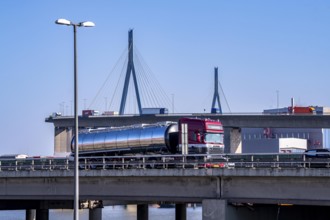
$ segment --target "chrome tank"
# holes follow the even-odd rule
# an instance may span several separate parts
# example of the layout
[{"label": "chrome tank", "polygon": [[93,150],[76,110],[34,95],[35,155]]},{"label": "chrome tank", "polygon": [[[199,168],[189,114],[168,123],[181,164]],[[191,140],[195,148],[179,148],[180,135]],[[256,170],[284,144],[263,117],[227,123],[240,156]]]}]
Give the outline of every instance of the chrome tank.
[{"label": "chrome tank", "polygon": [[[153,148],[154,150],[161,149],[165,147],[170,150],[177,146],[171,146],[172,141],[170,141],[170,134],[177,133],[178,131],[178,127],[176,123],[172,122],[164,122],[164,123],[136,125],[124,127],[104,129],[98,129],[90,130],[83,132],[79,133],[79,152],[88,152],[117,151],[126,150],[124,151],[136,150],[140,148],[143,149]],[[75,137],[73,137],[71,144],[71,149],[74,153],[74,141]]]}]

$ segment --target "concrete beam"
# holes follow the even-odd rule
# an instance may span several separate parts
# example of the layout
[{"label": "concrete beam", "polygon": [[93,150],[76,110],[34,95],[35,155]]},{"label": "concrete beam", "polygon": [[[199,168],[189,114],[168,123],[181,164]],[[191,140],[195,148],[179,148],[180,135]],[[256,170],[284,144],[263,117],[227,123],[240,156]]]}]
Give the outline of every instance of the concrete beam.
[{"label": "concrete beam", "polygon": [[[183,200],[197,200],[204,197],[216,197],[219,193],[219,179],[215,177],[192,177],[188,178],[176,177],[114,177],[107,176],[88,177],[80,176],[80,200],[105,200],[109,199],[116,200],[129,200],[148,201],[152,200],[156,197],[160,200],[168,201]],[[0,179],[0,185],[7,187],[0,187],[0,199],[21,199],[68,200],[72,200],[73,184],[73,177],[50,177],[46,178],[12,178]],[[25,187],[21,187],[23,183]]]},{"label": "concrete beam", "polygon": [[317,178],[317,180],[311,177],[298,178],[288,177],[270,177],[266,178],[252,177],[225,177],[221,179],[221,192],[222,198],[232,201],[273,204],[283,203],[296,204],[308,204],[312,205],[318,202],[324,205],[330,205],[330,190],[326,190],[324,186],[330,186],[330,178]]},{"label": "concrete beam", "polygon": [[[251,115],[245,114],[231,114],[227,115],[223,114],[201,114],[198,113],[194,114],[187,114],[173,115],[169,114],[159,115],[133,115],[111,116],[101,116],[79,117],[79,127],[93,127],[116,126],[129,125],[141,123],[153,123],[163,121],[177,121],[183,117],[188,117],[209,118],[221,121],[224,127],[256,128],[272,127],[271,128],[277,127],[280,128],[330,128],[330,115],[303,115],[305,114],[297,115],[275,115],[255,114]],[[53,123],[55,127],[74,127],[74,121],[73,117],[56,117],[54,118],[50,117],[45,120],[46,122]]]},{"label": "concrete beam", "polygon": [[[225,199],[231,202],[241,202],[277,204],[284,203],[314,205],[330,205],[330,169],[285,169],[269,168],[265,169],[259,168],[252,169],[244,168],[236,168],[232,169],[196,169],[140,170],[103,170],[85,171],[80,173],[80,192],[81,200],[109,200],[134,204],[158,201],[184,203],[201,202],[206,199]],[[51,172],[46,171],[22,172],[0,172],[0,186],[0,209],[8,209],[8,201],[20,201],[22,209],[48,209],[51,205],[50,201],[66,201],[72,205],[73,175],[70,171],[55,170]],[[24,203],[24,201],[37,201],[41,201],[34,206],[30,203]]]},{"label": "concrete beam", "polygon": [[21,198],[16,198],[18,199],[0,200],[0,210],[20,210],[26,209],[26,210],[47,209],[64,209],[62,208],[68,209],[72,209],[73,207],[73,201],[67,200],[36,200],[32,198],[27,200],[25,200]]}]

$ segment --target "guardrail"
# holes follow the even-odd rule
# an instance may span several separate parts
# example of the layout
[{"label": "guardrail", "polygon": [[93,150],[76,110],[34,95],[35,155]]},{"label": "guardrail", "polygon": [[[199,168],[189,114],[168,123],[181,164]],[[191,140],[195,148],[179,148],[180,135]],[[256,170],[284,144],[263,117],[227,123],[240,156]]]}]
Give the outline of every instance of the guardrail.
[{"label": "guardrail", "polygon": [[[233,168],[330,168],[330,155],[327,153],[317,153],[312,156],[305,154],[225,154],[207,155],[203,154],[199,155],[146,155],[99,157],[79,157],[79,167],[81,170],[98,169],[190,169]],[[0,159],[0,171],[27,171],[44,170],[48,171],[57,170],[74,170],[73,158],[36,158],[14,159]]]},{"label": "guardrail", "polygon": [[7,159],[1,159],[0,157],[0,171],[23,171],[48,170],[59,169],[64,170],[62,169],[70,170],[68,169],[73,169],[73,164],[74,163],[70,162],[69,158],[29,158]]}]

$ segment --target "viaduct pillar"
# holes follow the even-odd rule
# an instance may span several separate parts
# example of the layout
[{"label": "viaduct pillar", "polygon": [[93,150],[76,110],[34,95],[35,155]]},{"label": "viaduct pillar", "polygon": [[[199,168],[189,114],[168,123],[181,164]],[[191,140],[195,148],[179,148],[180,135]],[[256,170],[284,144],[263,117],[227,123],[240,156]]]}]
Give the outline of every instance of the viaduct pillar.
[{"label": "viaduct pillar", "polygon": [[54,152],[55,154],[60,153],[71,152],[70,146],[71,146],[72,130],[72,128],[56,127],[55,126],[55,130],[54,147]]},{"label": "viaduct pillar", "polygon": [[148,204],[138,204],[137,207],[137,220],[148,220]]},{"label": "viaduct pillar", "polygon": [[225,153],[242,153],[242,144],[241,129],[239,128],[224,127],[224,135],[225,135],[224,139],[225,149]]},{"label": "viaduct pillar", "polygon": [[26,212],[26,220],[36,220],[36,210],[32,209],[27,209]]},{"label": "viaduct pillar", "polygon": [[225,200],[210,199],[208,200],[203,200],[202,203],[202,220],[225,220],[228,218],[226,217],[227,211],[227,201]]},{"label": "viaduct pillar", "polygon": [[178,220],[186,220],[187,218],[186,204],[176,204],[175,207],[175,219]]},{"label": "viaduct pillar", "polygon": [[37,209],[36,212],[36,220],[48,220],[49,218],[49,209]]},{"label": "viaduct pillar", "polygon": [[95,208],[93,209],[89,209],[89,220],[102,220],[102,208]]}]

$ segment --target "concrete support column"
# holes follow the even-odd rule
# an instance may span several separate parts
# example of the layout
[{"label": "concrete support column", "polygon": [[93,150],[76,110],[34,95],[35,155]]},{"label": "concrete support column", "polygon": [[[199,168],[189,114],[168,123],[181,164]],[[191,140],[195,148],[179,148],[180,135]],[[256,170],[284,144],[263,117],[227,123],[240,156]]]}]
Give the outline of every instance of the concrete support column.
[{"label": "concrete support column", "polygon": [[37,209],[36,212],[36,220],[49,220],[49,209]]},{"label": "concrete support column", "polygon": [[175,219],[178,220],[186,220],[187,218],[186,204],[176,204],[175,207]]},{"label": "concrete support column", "polygon": [[137,207],[137,220],[148,220],[148,204],[138,204]]},{"label": "concrete support column", "polygon": [[202,220],[226,220],[227,214],[227,201],[225,200],[215,200],[211,199],[209,200],[203,200],[202,203]]},{"label": "concrete support column", "polygon": [[102,208],[95,208],[93,209],[89,209],[89,220],[102,220]]},{"label": "concrete support column", "polygon": [[266,219],[268,220],[291,219],[308,220],[312,219],[319,220],[329,220],[329,206],[301,206],[297,205],[289,206],[284,206],[260,204],[259,205],[248,207],[248,205],[244,206],[234,207],[228,204],[228,209],[227,213],[228,219],[233,220],[242,220],[240,219],[249,220],[262,220]]},{"label": "concrete support column", "polygon": [[27,209],[26,212],[26,220],[36,220],[36,210],[31,209]]},{"label": "concrete support column", "polygon": [[72,128],[63,128],[55,127],[55,131],[54,146],[54,153],[61,153],[70,152],[71,150],[70,146],[72,137]]},{"label": "concrete support column", "polygon": [[225,153],[242,153],[242,144],[241,129],[239,128],[231,128],[225,127],[224,129],[225,135],[224,139],[225,149]]}]

